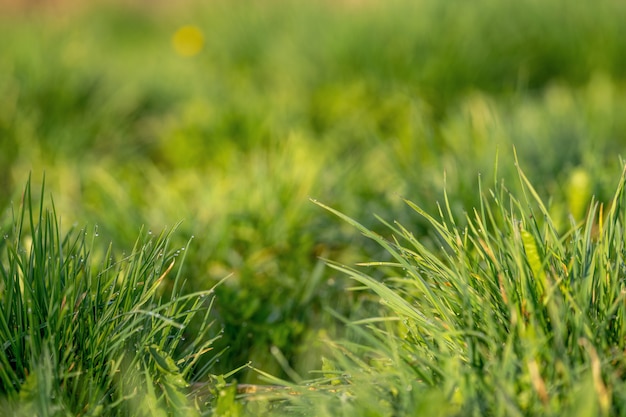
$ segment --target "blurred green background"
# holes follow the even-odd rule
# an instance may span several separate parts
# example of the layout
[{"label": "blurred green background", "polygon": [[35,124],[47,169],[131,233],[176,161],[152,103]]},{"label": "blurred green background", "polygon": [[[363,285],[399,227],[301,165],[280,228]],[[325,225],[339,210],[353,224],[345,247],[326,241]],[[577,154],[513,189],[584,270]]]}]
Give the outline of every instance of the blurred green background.
[{"label": "blurred green background", "polygon": [[[325,257],[348,264],[387,256],[351,229],[309,201],[313,197],[386,234],[374,215],[400,222],[428,242],[426,223],[402,202],[406,197],[434,214],[446,188],[453,210],[460,214],[477,204],[479,176],[485,190],[501,179],[510,189],[518,186],[512,151],[515,146],[521,165],[564,226],[583,217],[592,194],[604,202],[611,196],[621,169],[619,156],[626,142],[626,2],[615,0],[571,2],[560,0],[285,1],[218,0],[176,3],[55,3],[1,8],[0,27],[0,207],[9,217],[30,172],[36,184],[44,176],[65,228],[96,223],[103,242],[112,241],[116,248],[130,248],[141,228],[158,231],[182,221],[176,233],[181,245],[194,236],[185,271],[188,291],[208,288],[229,275],[217,291],[215,318],[223,332],[214,350],[222,353],[214,373],[226,372],[248,362],[275,375],[286,375],[279,359],[283,355],[300,375],[320,366],[324,336],[346,336],[329,310],[354,318],[376,306],[364,295],[346,291],[351,284],[323,265]],[[239,380],[255,381],[254,373],[241,373]]]}]

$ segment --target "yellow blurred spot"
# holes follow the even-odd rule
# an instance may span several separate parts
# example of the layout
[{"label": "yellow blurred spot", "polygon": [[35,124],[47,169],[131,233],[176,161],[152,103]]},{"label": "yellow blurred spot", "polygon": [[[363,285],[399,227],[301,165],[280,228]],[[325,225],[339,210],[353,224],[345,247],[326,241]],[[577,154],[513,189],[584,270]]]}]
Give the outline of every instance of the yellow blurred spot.
[{"label": "yellow blurred spot", "polygon": [[179,28],[174,34],[172,38],[172,43],[175,50],[181,56],[189,57],[197,55],[202,49],[204,45],[204,37],[202,32],[198,27],[191,25],[187,25]]},{"label": "yellow blurred spot", "polygon": [[578,221],[583,219],[586,213],[592,194],[592,180],[588,173],[582,168],[576,168],[571,172],[566,191],[567,193],[567,202],[569,210],[573,217]]}]

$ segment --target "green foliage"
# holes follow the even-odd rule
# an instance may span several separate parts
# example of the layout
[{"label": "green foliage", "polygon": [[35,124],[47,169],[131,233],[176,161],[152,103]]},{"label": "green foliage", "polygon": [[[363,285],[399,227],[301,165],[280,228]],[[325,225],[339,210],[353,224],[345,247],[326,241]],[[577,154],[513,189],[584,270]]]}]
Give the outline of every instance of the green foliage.
[{"label": "green foliage", "polygon": [[[334,263],[330,264],[375,294],[383,308],[382,315],[348,323],[361,335],[361,342],[334,344],[334,362],[324,358],[322,378],[311,382],[316,391],[301,390],[299,396],[288,397],[287,415],[298,409],[304,415],[483,415],[622,415],[626,406],[622,393],[624,386],[625,311],[624,285],[626,211],[625,170],[608,209],[594,201],[585,220],[571,225],[570,231],[560,234],[546,206],[524,174],[520,171],[521,190],[517,196],[500,183],[481,194],[481,205],[466,215],[464,227],[445,202],[436,218],[407,200],[414,211],[428,221],[441,248],[428,249],[420,236],[398,224],[383,222],[394,234],[389,240],[335,210],[317,203],[343,219],[390,253],[390,262],[367,262],[356,268]],[[382,280],[371,274],[371,269],[383,270]]]},{"label": "green foliage", "polygon": [[[50,210],[44,203],[43,185],[38,206],[28,183],[21,205],[14,214],[12,226],[2,230],[0,265],[0,338],[3,342],[0,354],[0,388],[3,414],[55,416],[70,415],[169,415],[200,415],[187,398],[187,382],[201,356],[210,350],[210,340],[206,336],[207,326],[191,340],[186,350],[180,351],[187,326],[196,314],[208,317],[207,292],[184,295],[181,290],[183,284],[180,268],[174,269],[176,262],[182,263],[181,249],[172,250],[169,231],[156,236],[144,232],[129,254],[116,255],[112,248],[102,252],[97,227],[94,231],[71,229],[65,233],[53,204]],[[175,275],[173,287],[164,288],[165,277],[171,273]]]},{"label": "green foliage", "polygon": [[[402,205],[402,197],[417,202],[424,211],[432,214],[448,192],[450,210],[462,228],[464,210],[482,204],[475,187],[477,173],[485,185],[503,178],[513,193],[518,190],[512,147],[547,207],[555,228],[562,234],[570,228],[570,213],[577,222],[585,220],[592,195],[607,208],[613,192],[613,172],[626,139],[625,6],[620,1],[578,2],[525,0],[515,3],[494,0],[323,2],[283,1],[269,3],[226,0],[147,9],[108,2],[68,12],[68,18],[31,11],[26,16],[0,16],[0,209],[9,211],[30,171],[36,179],[44,170],[63,224],[99,224],[100,241],[111,241],[131,252],[138,228],[163,231],[183,219],[178,233],[168,237],[174,248],[187,245],[183,236],[196,236],[193,252],[186,255],[188,281],[183,292],[204,291],[230,276],[216,291],[217,299],[210,319],[218,323],[207,331],[200,317],[188,325],[210,340],[225,331],[215,343],[219,363],[199,358],[198,369],[213,365],[220,374],[252,361],[256,368],[284,377],[322,367],[321,356],[331,357],[320,335],[359,337],[326,312],[329,307],[353,320],[376,311],[369,294],[345,292],[345,276],[324,266],[321,256],[348,265],[363,259],[391,260],[391,254],[369,241],[364,242],[308,201],[310,196],[360,220],[366,228],[387,237],[391,234],[373,215],[395,220],[421,236],[425,247],[436,248],[438,239],[429,222]],[[177,28],[189,24],[197,26],[204,34],[204,49],[195,57],[179,57],[170,43]],[[534,237],[521,245],[542,258],[542,241]],[[166,349],[142,351],[153,363]],[[257,374],[241,371],[240,381],[256,381]],[[179,290],[169,273],[161,285]],[[184,351],[190,338],[176,348]]]}]

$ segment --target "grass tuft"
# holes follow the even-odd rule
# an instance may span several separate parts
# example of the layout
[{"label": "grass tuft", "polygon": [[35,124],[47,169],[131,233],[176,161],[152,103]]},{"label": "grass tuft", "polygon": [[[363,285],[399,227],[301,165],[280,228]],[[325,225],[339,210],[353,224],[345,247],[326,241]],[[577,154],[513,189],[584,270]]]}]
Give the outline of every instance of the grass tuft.
[{"label": "grass tuft", "polygon": [[346,323],[357,336],[353,342],[332,343],[333,358],[324,358],[324,367],[310,389],[302,389],[297,396],[290,396],[284,411],[306,415],[491,415],[495,416],[528,415],[621,415],[626,409],[623,395],[626,339],[625,239],[626,215],[625,177],[623,173],[607,211],[602,203],[592,200],[585,220],[577,223],[572,219],[570,231],[560,233],[547,207],[519,167],[521,191],[515,196],[501,183],[481,196],[481,204],[462,219],[454,217],[446,202],[435,218],[408,200],[406,204],[429,222],[437,243],[428,245],[400,224],[384,222],[393,237],[382,237],[344,214],[317,202],[388,251],[391,261],[362,263],[353,267],[331,262],[329,266],[345,274],[376,295],[381,306],[381,315]]},{"label": "grass tuft", "polygon": [[[130,254],[118,256],[110,244],[106,251],[101,250],[97,229],[63,231],[52,202],[49,208],[45,203],[44,185],[38,198],[33,196],[29,181],[19,208],[13,215],[13,227],[2,232],[4,238],[0,243],[0,391],[4,393],[0,406],[1,414],[54,416],[63,415],[200,415],[199,409],[187,398],[187,387],[198,360],[210,350],[211,339],[205,336],[210,325],[205,325],[184,350],[179,349],[186,336],[185,328],[196,315],[208,316],[212,291],[183,295],[181,268],[186,248],[176,250],[170,246],[171,230],[154,237],[150,232],[141,234]],[[173,282],[170,288],[164,283]]]}]

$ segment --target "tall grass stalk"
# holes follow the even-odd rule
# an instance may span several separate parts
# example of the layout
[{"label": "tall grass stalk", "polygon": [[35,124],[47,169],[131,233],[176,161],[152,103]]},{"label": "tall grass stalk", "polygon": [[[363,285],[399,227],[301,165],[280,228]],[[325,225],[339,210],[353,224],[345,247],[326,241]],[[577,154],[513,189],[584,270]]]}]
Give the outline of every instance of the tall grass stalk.
[{"label": "tall grass stalk", "polygon": [[170,248],[170,231],[154,237],[151,232],[142,233],[129,254],[118,256],[109,244],[108,250],[101,250],[97,229],[64,231],[53,204],[46,206],[43,185],[38,199],[32,195],[29,181],[19,208],[13,215],[13,227],[1,231],[0,248],[0,415],[50,416],[73,415],[199,415],[200,411],[187,398],[187,384],[200,357],[210,351],[211,340],[206,335],[209,325],[202,326],[184,351],[179,347],[186,336],[185,328],[196,315],[202,315],[207,323],[212,291],[182,295],[183,280],[181,270],[186,248]]},{"label": "tall grass stalk", "polygon": [[[571,224],[570,230],[563,234],[555,226],[548,209],[522,171],[518,169],[522,192],[513,196],[501,182],[485,192],[480,186],[481,204],[462,219],[453,216],[447,197],[435,217],[408,200],[407,204],[430,223],[437,240],[429,243],[399,224],[385,222],[393,237],[385,238],[338,211],[319,203],[381,246],[390,254],[390,261],[365,263],[352,267],[330,262],[331,267],[346,274],[379,297],[383,314],[349,324],[358,336],[357,342],[332,343],[334,354],[313,384],[315,391],[303,390],[289,401],[285,411],[314,415],[439,415],[443,416],[620,415],[626,412],[624,385],[626,334],[626,250],[625,246],[626,210],[625,178],[623,173],[611,202],[591,201],[585,221]],[[374,278],[373,267],[383,272],[385,279]]]}]

